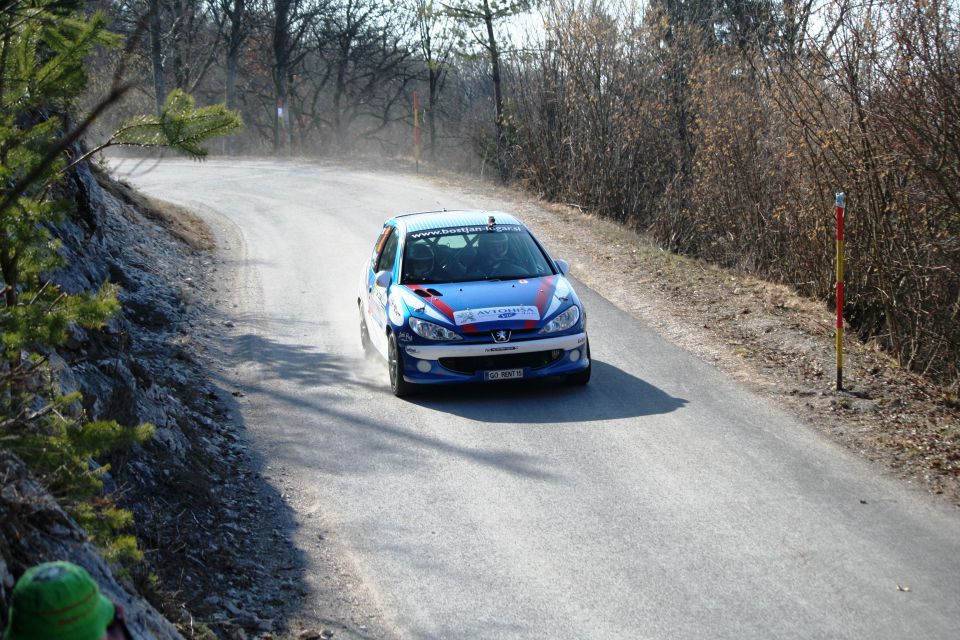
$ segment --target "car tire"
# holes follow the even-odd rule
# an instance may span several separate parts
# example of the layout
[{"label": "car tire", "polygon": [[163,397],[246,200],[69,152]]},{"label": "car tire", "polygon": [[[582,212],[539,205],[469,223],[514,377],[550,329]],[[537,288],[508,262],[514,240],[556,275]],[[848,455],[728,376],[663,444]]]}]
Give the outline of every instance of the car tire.
[{"label": "car tire", "polygon": [[592,362],[592,358],[590,358],[590,351],[589,342],[587,342],[585,350],[586,355],[589,360],[588,366],[583,370],[567,375],[565,380],[567,384],[574,386],[582,386],[587,384],[591,378]]},{"label": "car tire", "polygon": [[403,375],[403,355],[396,338],[395,334],[391,333],[388,337],[388,368],[391,390],[396,397],[403,397],[409,394],[413,389],[413,385],[404,380]]},{"label": "car tire", "polygon": [[360,315],[360,339],[364,354],[368,355],[372,352],[373,348],[363,311],[362,303],[358,302],[358,306]]}]

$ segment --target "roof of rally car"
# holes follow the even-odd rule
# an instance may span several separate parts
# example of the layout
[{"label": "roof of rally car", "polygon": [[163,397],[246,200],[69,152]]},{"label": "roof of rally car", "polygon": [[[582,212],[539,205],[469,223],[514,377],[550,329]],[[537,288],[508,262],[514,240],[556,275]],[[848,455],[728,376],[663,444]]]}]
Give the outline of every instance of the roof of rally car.
[{"label": "roof of rally car", "polygon": [[494,217],[497,225],[523,225],[522,221],[511,214],[499,211],[477,210],[468,210],[448,211],[444,210],[397,215],[393,219],[397,225],[407,232],[412,232],[436,229],[477,226],[486,226],[490,217]]}]

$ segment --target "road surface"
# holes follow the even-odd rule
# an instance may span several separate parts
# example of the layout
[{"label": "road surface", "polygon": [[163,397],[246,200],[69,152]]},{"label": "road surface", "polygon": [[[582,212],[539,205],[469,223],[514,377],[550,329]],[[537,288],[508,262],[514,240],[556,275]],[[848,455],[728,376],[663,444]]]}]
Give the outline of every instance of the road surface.
[{"label": "road surface", "polygon": [[[146,193],[195,209],[216,230],[225,271],[221,305],[236,326],[224,348],[235,383],[245,391],[243,418],[255,449],[277,473],[275,480],[301,522],[294,539],[307,556],[308,582],[322,583],[323,556],[334,542],[344,559],[341,579],[353,589],[345,598],[376,613],[370,627],[349,629],[345,635],[411,638],[960,638],[960,513],[944,503],[888,477],[659,336],[582,285],[577,288],[589,314],[594,376],[587,388],[511,384],[431,391],[403,401],[389,393],[385,364],[363,357],[358,336],[356,300],[359,269],[386,218],[395,212],[444,208],[510,208],[482,192],[444,188],[414,176],[292,162],[210,162],[166,161],[126,177]],[[121,178],[132,166],[128,161],[117,168]],[[324,531],[332,543],[316,543]]]}]

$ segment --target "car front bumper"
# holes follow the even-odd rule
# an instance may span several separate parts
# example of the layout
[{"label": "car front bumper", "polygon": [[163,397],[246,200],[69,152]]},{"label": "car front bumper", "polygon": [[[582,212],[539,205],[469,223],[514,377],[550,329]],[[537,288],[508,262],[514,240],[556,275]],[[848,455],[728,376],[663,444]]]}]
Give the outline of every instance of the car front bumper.
[{"label": "car front bumper", "polygon": [[[405,345],[404,350],[404,377],[407,382],[437,384],[486,380],[488,371],[507,369],[522,369],[522,378],[526,379],[568,374],[583,370],[589,365],[589,356],[587,352],[587,336],[585,332],[575,334],[502,343],[448,343],[433,345],[427,344]],[[548,353],[560,354],[548,363],[541,366],[518,366],[514,364],[518,358],[522,360],[525,354]],[[452,370],[443,364],[472,357],[487,364],[481,369],[471,372]],[[498,364],[498,360],[503,360],[503,365]]]}]

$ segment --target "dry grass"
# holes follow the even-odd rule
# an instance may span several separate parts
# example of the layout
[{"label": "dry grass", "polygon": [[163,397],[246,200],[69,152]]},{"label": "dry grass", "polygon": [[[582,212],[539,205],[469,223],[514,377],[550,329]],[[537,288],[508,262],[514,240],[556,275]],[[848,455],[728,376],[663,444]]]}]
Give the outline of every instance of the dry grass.
[{"label": "dry grass", "polygon": [[125,181],[118,181],[98,171],[96,175],[100,185],[121,201],[134,207],[148,219],[164,228],[176,238],[196,250],[212,251],[216,246],[212,233],[204,222],[196,214],[185,208],[175,204],[147,196],[137,191]]}]

